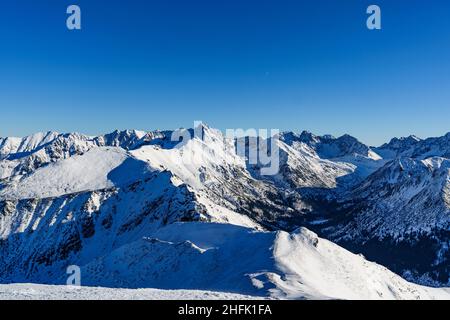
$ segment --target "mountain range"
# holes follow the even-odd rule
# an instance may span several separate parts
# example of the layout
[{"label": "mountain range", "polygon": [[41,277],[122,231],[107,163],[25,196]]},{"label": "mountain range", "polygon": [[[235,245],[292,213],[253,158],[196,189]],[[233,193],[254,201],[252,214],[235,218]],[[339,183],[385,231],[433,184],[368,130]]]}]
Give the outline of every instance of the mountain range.
[{"label": "mountain range", "polygon": [[[79,134],[42,133],[23,138],[0,138],[0,283],[31,283],[57,285],[66,283],[68,265],[80,265],[83,286],[136,289],[140,288],[198,290],[262,297],[297,299],[417,299],[450,298],[450,251],[450,135],[422,140],[414,136],[393,139],[380,147],[367,146],[352,136],[318,136],[305,131],[301,133],[284,132],[267,140],[275,143],[279,154],[279,169],[276,175],[261,175],[261,167],[236,151],[237,139],[228,138],[219,130],[202,125],[186,132],[193,136],[182,144],[173,139],[174,131],[118,131],[95,137]],[[252,137],[246,137],[246,147],[261,149]],[[198,136],[191,134],[199,130],[202,134]]]}]

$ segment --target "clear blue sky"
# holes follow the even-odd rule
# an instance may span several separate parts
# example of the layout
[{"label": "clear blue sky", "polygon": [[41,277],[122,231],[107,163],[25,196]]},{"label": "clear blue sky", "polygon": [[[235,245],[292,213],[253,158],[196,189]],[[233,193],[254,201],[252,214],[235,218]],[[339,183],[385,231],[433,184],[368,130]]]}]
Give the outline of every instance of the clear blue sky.
[{"label": "clear blue sky", "polygon": [[[0,6],[0,136],[21,136],[39,131],[54,130],[61,132],[76,131],[92,134],[127,128],[150,130],[192,126],[194,120],[202,120],[217,128],[278,128],[282,130],[309,130],[319,134],[352,134],[368,144],[380,144],[391,137],[413,134],[424,137],[441,135],[450,130],[450,2],[446,0],[375,0],[291,0],[213,0],[4,0]],[[82,31],[70,31],[65,28],[66,9],[69,4],[78,4],[82,10]],[[382,31],[369,31],[366,27],[366,7],[377,3],[382,9]]]}]

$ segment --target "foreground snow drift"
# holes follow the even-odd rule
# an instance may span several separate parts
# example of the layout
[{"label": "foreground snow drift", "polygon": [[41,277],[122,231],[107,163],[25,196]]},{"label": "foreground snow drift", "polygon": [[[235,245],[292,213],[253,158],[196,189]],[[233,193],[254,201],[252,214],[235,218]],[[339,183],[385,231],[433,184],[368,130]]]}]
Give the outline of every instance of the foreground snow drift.
[{"label": "foreground snow drift", "polygon": [[255,297],[229,293],[193,290],[169,290],[147,289],[118,289],[94,287],[79,287],[57,286],[30,284],[11,284],[9,285],[0,285],[0,300],[246,300],[255,299]]},{"label": "foreground snow drift", "polygon": [[98,259],[82,268],[82,281],[84,285],[137,288],[186,289],[191,290],[196,289],[247,294],[252,296],[295,299],[450,299],[450,292],[446,289],[427,288],[410,283],[381,266],[367,261],[361,256],[353,254],[303,228],[292,233],[280,232],[262,232],[242,227],[225,224],[199,223],[177,223],[161,229],[150,237],[121,247],[107,256]]}]

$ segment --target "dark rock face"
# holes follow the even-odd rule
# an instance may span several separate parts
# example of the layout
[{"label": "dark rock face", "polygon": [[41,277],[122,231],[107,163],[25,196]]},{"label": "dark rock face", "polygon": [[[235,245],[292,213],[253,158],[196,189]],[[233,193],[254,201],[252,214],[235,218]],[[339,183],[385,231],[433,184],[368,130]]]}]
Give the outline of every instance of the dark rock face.
[{"label": "dark rock face", "polygon": [[[37,281],[43,283],[54,283],[54,279],[63,279],[67,266],[73,264],[82,265],[94,257],[103,255],[120,246],[131,241],[140,239],[149,232],[161,225],[178,221],[192,221],[199,220],[203,209],[194,203],[194,196],[184,186],[176,187],[170,184],[171,175],[167,173],[160,173],[139,181],[128,187],[75,194],[56,198],[21,200],[16,202],[0,201],[0,223],[4,223],[13,217],[22,216],[20,226],[21,232],[14,232],[0,242],[1,259],[0,264],[1,273],[0,281],[4,282]],[[166,186],[164,190],[160,190],[162,185]]]}]

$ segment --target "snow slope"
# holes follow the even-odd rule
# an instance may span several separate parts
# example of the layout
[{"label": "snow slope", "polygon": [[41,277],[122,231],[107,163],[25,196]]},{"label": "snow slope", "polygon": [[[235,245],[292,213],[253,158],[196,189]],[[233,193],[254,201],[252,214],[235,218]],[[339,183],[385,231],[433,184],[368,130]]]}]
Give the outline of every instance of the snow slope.
[{"label": "snow slope", "polygon": [[362,252],[368,257],[388,266],[394,271],[420,283],[437,286],[445,286],[450,284],[450,253],[449,249],[450,233],[450,160],[438,157],[424,159],[398,158],[388,163],[365,180],[347,196],[341,199],[342,203],[321,227],[325,236],[350,249]]},{"label": "snow slope", "polygon": [[103,257],[97,259],[82,268],[82,279],[84,285],[137,288],[146,287],[212,290],[224,292],[239,292],[247,295],[286,299],[450,299],[449,289],[435,289],[423,287],[409,283],[380,265],[367,261],[361,256],[353,254],[303,228],[291,233],[281,231],[275,232],[263,232],[227,224],[197,223],[176,223],[160,229],[148,237],[126,245]]},{"label": "snow slope", "polygon": [[14,178],[4,184],[4,188],[0,189],[0,198],[9,200],[18,199],[41,198],[53,197],[85,191],[90,191],[97,190],[119,186],[136,181],[145,175],[150,170],[145,163],[134,159],[122,148],[100,147],[91,150],[82,155],[77,155],[65,160],[59,161],[40,168],[31,174]]},{"label": "snow slope", "polygon": [[102,147],[116,147],[125,150],[129,150],[137,148],[142,145],[149,143],[153,140],[163,137],[164,133],[157,131],[146,133],[142,131],[132,130],[119,131],[117,130],[111,133],[94,137],[87,136],[77,133],[61,134],[50,132],[43,134],[41,133],[23,138],[0,138],[0,179],[5,179],[17,176],[21,176],[32,173],[37,169],[48,164],[64,160],[76,155],[81,155],[92,149]]},{"label": "snow slope", "polygon": [[396,237],[405,236],[416,233],[431,233],[436,229],[446,229],[450,227],[449,215],[450,211],[450,160],[442,158],[429,158],[425,160],[416,160],[408,158],[402,158],[392,161],[372,175],[354,190],[351,195],[351,201],[361,208],[355,217],[357,228],[342,230],[348,237],[371,229],[370,235],[376,237],[391,236]]}]

